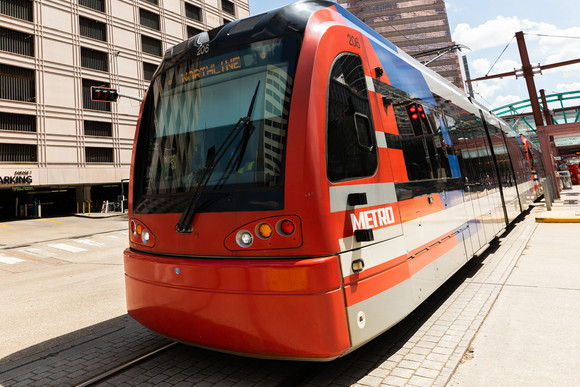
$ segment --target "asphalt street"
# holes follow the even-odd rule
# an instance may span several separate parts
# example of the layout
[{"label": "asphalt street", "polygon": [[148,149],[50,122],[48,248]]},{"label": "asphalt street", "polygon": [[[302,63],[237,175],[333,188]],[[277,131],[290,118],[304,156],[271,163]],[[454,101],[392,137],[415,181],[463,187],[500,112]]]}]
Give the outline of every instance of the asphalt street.
[{"label": "asphalt street", "polygon": [[58,344],[58,338],[71,332],[76,332],[80,335],[89,333],[82,329],[125,314],[123,267],[122,251],[128,245],[126,219],[118,217],[96,219],[69,217],[0,222],[0,333],[0,360],[10,355],[11,359],[43,350],[47,346]]}]

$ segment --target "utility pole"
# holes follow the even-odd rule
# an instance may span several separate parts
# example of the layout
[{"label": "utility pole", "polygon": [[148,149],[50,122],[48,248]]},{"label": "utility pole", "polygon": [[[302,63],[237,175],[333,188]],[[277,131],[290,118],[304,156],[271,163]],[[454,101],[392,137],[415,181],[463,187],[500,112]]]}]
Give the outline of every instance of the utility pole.
[{"label": "utility pole", "polygon": [[516,39],[522,64],[523,77],[525,78],[535,123],[536,127],[543,126],[544,124],[538,99],[534,79],[534,70],[530,62],[527,50],[523,32],[521,31],[515,34]]},{"label": "utility pole", "polygon": [[[522,63],[522,69],[524,78],[525,78],[531,105],[542,154],[542,158],[548,183],[545,190],[547,209],[551,211],[551,203],[554,196],[559,198],[559,186],[554,168],[554,159],[552,153],[551,145],[547,134],[545,128],[534,80],[534,71],[530,62],[523,31],[520,31],[515,34],[520,56]],[[554,194],[552,196],[552,189]]]}]

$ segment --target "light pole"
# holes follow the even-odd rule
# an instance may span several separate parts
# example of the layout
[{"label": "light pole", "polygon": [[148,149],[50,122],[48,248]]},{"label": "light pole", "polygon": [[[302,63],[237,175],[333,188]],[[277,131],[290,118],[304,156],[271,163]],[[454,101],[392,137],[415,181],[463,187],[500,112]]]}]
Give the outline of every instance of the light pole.
[{"label": "light pole", "polygon": [[118,56],[120,55],[120,51],[118,50],[116,50],[112,53],[115,59],[115,70],[117,87],[117,91],[120,91],[120,80],[119,75]]}]

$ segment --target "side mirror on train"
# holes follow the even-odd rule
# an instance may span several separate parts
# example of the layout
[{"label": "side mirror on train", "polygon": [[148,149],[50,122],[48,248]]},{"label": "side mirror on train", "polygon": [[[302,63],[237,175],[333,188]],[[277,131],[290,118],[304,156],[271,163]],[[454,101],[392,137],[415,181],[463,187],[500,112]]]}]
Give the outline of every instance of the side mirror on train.
[{"label": "side mirror on train", "polygon": [[393,100],[390,98],[386,96],[383,96],[382,98],[382,102],[385,108],[387,108],[393,104]]}]

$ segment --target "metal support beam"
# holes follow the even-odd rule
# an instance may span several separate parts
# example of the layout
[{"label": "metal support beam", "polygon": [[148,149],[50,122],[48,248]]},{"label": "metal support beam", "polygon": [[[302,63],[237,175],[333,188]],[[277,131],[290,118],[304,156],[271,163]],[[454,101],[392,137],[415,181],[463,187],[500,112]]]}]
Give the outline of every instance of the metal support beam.
[{"label": "metal support beam", "polygon": [[522,70],[525,78],[531,105],[532,107],[533,115],[536,127],[543,126],[544,124],[538,99],[535,85],[533,69],[529,58],[523,32],[520,31],[515,34],[522,63]]},{"label": "metal support beam", "polygon": [[547,126],[548,125],[554,125],[553,119],[549,109],[544,89],[540,89],[540,95],[542,102],[543,110]]},{"label": "metal support beam", "polygon": [[[544,128],[544,123],[535,85],[533,69],[529,59],[523,32],[519,31],[515,35],[522,63],[522,71],[525,78],[535,123],[539,139],[542,155],[543,162],[549,187],[545,187],[554,192],[556,197],[559,198],[559,188],[554,167],[554,161],[550,144],[549,139]],[[551,198],[546,198],[547,202]]]}]

